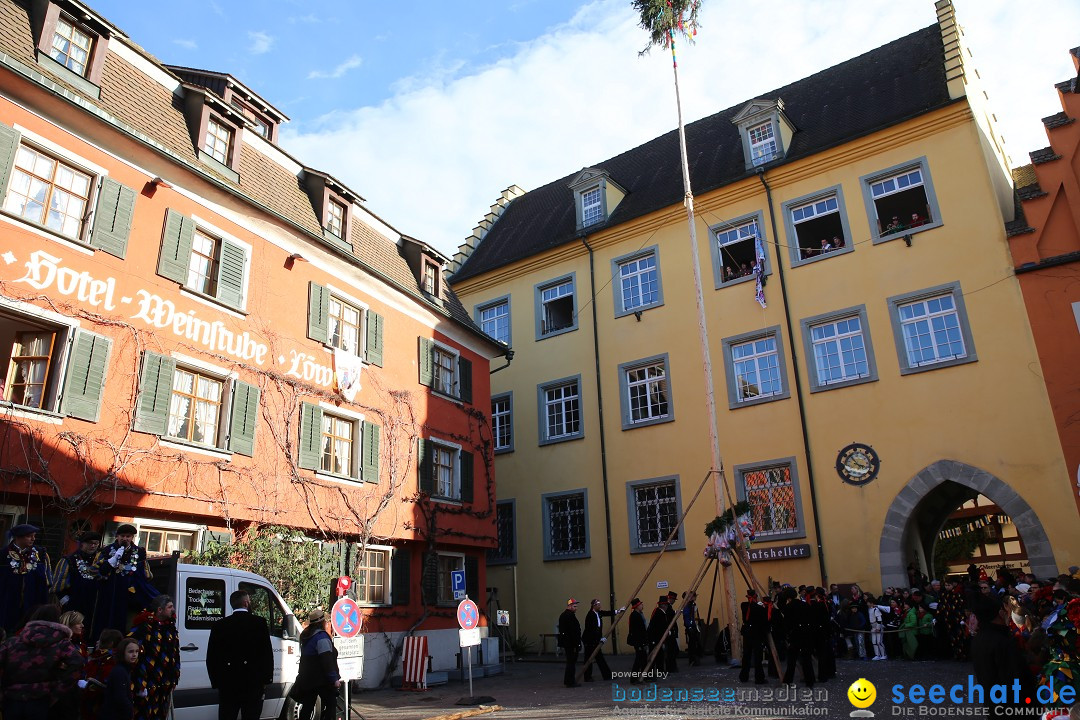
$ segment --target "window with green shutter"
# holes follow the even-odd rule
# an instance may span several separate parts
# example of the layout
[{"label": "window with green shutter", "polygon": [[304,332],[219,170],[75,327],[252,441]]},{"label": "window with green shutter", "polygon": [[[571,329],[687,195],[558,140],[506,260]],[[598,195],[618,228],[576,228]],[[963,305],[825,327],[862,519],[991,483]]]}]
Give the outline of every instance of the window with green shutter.
[{"label": "window with green shutter", "polygon": [[71,348],[63,394],[63,411],[69,416],[94,422],[99,420],[102,399],[111,346],[111,340],[105,337],[84,331],[77,331]]},{"label": "window with green shutter", "polygon": [[[73,332],[72,328],[43,321],[35,310],[25,314],[13,311],[0,312],[0,382],[0,399],[18,407],[53,412],[58,410],[61,392],[60,382],[64,375],[63,359]],[[90,415],[91,408],[85,405],[78,411]]]},{"label": "window with green shutter", "polygon": [[248,256],[248,249],[232,240],[214,235],[197,227],[193,219],[169,208],[166,216],[157,273],[182,285],[187,289],[215,300],[233,309],[244,310]]},{"label": "window with green shutter", "polygon": [[367,482],[379,483],[381,427],[374,423],[363,421],[362,427],[361,472],[361,479]]},{"label": "window with green shutter", "polygon": [[122,259],[126,256],[127,247],[133,220],[136,193],[133,189],[105,176],[101,181],[90,238],[90,245]]},{"label": "window with green shutter", "polygon": [[229,439],[228,444],[231,451],[250,457],[254,456],[254,448],[256,429],[258,423],[260,390],[256,386],[237,381],[233,384]]}]

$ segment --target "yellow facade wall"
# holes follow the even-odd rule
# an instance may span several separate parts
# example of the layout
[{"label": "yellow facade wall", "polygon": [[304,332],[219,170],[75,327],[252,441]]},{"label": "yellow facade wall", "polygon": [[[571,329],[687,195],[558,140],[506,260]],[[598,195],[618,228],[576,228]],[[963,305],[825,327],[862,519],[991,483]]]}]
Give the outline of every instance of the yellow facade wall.
[{"label": "yellow facade wall", "polygon": [[[1032,508],[1048,538],[1058,568],[1080,563],[1080,527],[1018,283],[1012,276],[1001,211],[968,104],[961,101],[920,118],[768,172],[780,245],[778,254],[764,186],[756,176],[697,197],[697,229],[718,412],[719,436],[729,487],[738,482],[737,465],[793,457],[799,482],[805,538],[757,543],[757,547],[810,543],[811,558],[754,563],[756,575],[793,583],[822,583],[815,532],[820,531],[828,582],[856,582],[876,592],[882,583],[881,538],[889,509],[910,481],[932,464],[950,459],[989,473],[1016,492]],[[608,598],[608,573],[588,251],[578,242],[455,285],[467,308],[510,294],[515,357],[510,368],[492,376],[492,394],[514,391],[514,452],[496,456],[497,498],[516,500],[517,581],[508,567],[491,567],[490,582],[499,586],[504,609],[516,601],[515,633],[549,633],[568,596]],[[626,482],[677,475],[684,507],[711,465],[685,210],[673,207],[587,237],[594,259],[616,603],[625,602],[656,555],[630,553]],[[887,298],[949,283],[960,283],[977,361],[902,376]],[[877,368],[876,382],[812,393],[799,319],[864,305]],[[911,247],[898,240],[874,244],[863,198],[862,177],[925,156],[943,225],[913,234]],[[722,338],[779,325],[785,355],[795,350],[811,458],[806,456],[792,362],[785,363],[790,398],[729,410]],[[783,203],[835,185],[841,186],[854,250],[794,268],[788,255]],[[772,271],[766,286],[767,310],[756,304],[752,282],[714,290],[709,228],[751,213],[760,213]],[[622,430],[617,369],[620,363],[667,353],[674,422]],[[588,487],[590,559],[544,562],[541,493]],[[611,259],[654,245],[658,247],[664,305],[616,319]],[[584,439],[538,447],[537,384],[581,374]],[[667,553],[639,594],[651,608],[661,579],[680,592],[701,562],[705,525],[717,512],[711,482],[687,517],[686,549]],[[577,273],[578,330],[536,342],[533,286],[569,272]],[[855,441],[871,445],[882,460],[878,479],[860,488],[841,482],[834,467],[839,449]],[[788,332],[777,262],[783,263],[793,338]],[[811,469],[820,525],[816,527],[811,500]],[[704,614],[709,581],[699,604]],[[713,614],[722,603],[718,589]]]}]

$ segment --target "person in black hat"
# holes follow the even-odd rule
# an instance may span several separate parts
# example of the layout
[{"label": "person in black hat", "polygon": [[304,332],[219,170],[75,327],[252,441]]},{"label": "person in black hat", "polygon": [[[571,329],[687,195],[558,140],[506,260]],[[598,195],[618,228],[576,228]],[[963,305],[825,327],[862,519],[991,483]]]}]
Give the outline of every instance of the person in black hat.
[{"label": "person in black hat", "polygon": [[[648,624],[647,633],[650,646],[650,650],[660,644],[666,646],[666,631],[669,620],[668,615],[668,610],[670,606],[667,594],[660,596],[657,605],[652,614]],[[654,660],[654,668],[661,670],[667,670],[667,663],[665,655],[665,648],[661,648]]]},{"label": "person in black hat", "polygon": [[635,649],[635,656],[631,672],[632,672],[631,684],[642,682],[638,674],[643,670],[647,662],[649,645],[648,630],[643,611],[643,604],[640,598],[634,598],[631,603],[632,612],[629,618],[629,628],[626,642]]},{"label": "person in black hat", "polygon": [[743,649],[739,679],[742,682],[748,682],[751,669],[753,669],[756,684],[764,684],[766,680],[763,664],[763,649],[769,629],[769,622],[765,607],[759,603],[757,594],[753,589],[749,589],[746,594],[747,600],[741,604]]},{"label": "person in black hat", "polygon": [[76,551],[60,559],[57,563],[54,573],[54,590],[64,611],[78,611],[84,616],[86,628],[92,628],[99,587],[103,579],[96,563],[101,537],[100,532],[86,531],[78,536],[79,547]]},{"label": "person in black hat", "polygon": [[147,608],[151,600],[160,593],[149,583],[152,576],[148,568],[146,549],[135,543],[136,528],[129,523],[118,525],[114,542],[106,546],[97,555],[96,566],[103,579],[100,583],[91,640],[95,640],[102,630],[109,628],[127,631],[129,615]]},{"label": "person in black hat", "polygon": [[564,686],[569,687],[576,687],[580,685],[576,682],[576,664],[582,641],[582,631],[581,626],[576,616],[576,612],[579,604],[574,597],[567,599],[566,608],[560,617],[558,625],[559,633],[558,644],[564,651],[566,659],[566,666],[564,676]]},{"label": "person in black hat", "polygon": [[586,663],[595,650],[596,652],[593,663],[587,663],[584,674],[584,681],[593,682],[593,665],[599,668],[601,676],[604,681],[611,681],[611,671],[600,648],[607,640],[603,637],[602,624],[602,617],[614,618],[617,613],[614,611],[601,609],[601,602],[598,598],[594,598],[586,615],[582,639],[584,646],[584,656]]},{"label": "person in black hat", "polygon": [[0,626],[10,635],[15,632],[32,609],[47,602],[49,591],[52,585],[51,563],[45,549],[34,545],[39,528],[29,524],[19,524],[9,531],[11,539],[3,554],[3,562],[0,566]]}]

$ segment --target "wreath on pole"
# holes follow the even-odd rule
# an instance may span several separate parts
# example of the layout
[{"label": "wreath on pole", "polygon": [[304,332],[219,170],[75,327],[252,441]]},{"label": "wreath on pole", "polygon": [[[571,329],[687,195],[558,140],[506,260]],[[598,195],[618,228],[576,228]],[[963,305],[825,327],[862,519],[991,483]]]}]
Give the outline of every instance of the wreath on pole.
[{"label": "wreath on pole", "polygon": [[704,556],[717,558],[726,567],[731,565],[731,551],[737,546],[740,534],[743,545],[749,547],[755,536],[750,503],[746,501],[740,501],[706,525],[704,531],[709,540],[704,551]]}]

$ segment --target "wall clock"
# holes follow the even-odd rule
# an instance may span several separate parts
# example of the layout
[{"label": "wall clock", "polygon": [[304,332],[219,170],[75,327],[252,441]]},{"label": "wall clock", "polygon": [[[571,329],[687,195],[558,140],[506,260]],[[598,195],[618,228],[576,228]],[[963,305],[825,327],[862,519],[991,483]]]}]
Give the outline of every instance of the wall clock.
[{"label": "wall clock", "polygon": [[860,443],[852,443],[841,450],[838,455],[836,463],[836,469],[840,477],[844,482],[858,486],[865,485],[876,478],[880,469],[880,458],[871,446]]}]

